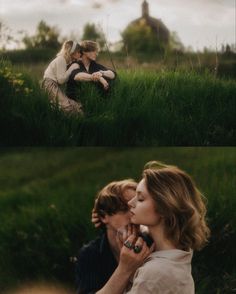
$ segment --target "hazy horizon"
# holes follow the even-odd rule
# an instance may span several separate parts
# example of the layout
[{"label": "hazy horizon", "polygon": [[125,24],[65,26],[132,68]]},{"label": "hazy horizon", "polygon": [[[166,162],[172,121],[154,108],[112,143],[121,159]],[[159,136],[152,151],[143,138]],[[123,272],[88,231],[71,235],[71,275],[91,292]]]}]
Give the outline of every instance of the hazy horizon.
[{"label": "hazy horizon", "polygon": [[[1,11],[0,20],[11,29],[11,34],[17,37],[17,32],[21,30],[25,31],[30,35],[35,33],[36,27],[40,20],[43,20],[50,25],[57,26],[63,36],[75,35],[78,40],[82,37],[83,27],[86,23],[94,23],[101,26],[106,34],[108,41],[113,42],[121,40],[120,34],[131,21],[141,16],[141,5],[144,0],[49,0],[17,0],[11,1],[1,0]],[[217,44],[219,50],[222,44],[235,44],[235,4],[236,0],[148,0],[150,15],[156,18],[161,19],[171,32],[176,31],[185,47],[191,46],[195,50],[201,50],[205,47],[210,48],[215,48]]]}]

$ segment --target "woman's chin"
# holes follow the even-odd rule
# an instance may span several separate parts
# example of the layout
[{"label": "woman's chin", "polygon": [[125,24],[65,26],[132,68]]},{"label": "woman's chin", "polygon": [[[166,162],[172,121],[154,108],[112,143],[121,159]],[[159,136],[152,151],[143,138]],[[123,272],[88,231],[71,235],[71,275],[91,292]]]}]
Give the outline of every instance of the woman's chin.
[{"label": "woman's chin", "polygon": [[134,214],[131,218],[131,223],[134,224],[138,224],[136,220]]}]

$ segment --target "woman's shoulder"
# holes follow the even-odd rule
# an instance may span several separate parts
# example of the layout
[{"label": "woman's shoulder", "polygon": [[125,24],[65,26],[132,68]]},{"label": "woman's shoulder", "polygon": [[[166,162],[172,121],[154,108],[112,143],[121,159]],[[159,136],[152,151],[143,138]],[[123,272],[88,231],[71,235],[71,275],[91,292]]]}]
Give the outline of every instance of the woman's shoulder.
[{"label": "woman's shoulder", "polygon": [[[142,266],[136,271],[135,277],[139,282],[146,281],[156,281],[156,282],[160,281],[161,285],[164,280],[166,284],[170,283],[178,284],[178,281],[184,280],[188,283],[192,284],[191,265],[191,259],[187,260],[180,260],[182,256],[184,259],[184,252],[176,251],[165,252],[153,252]],[[177,257],[179,260],[176,261]]]},{"label": "woman's shoulder", "polygon": [[66,61],[64,57],[62,56],[64,55],[59,54],[61,55],[57,55],[52,62],[55,63],[60,64],[58,63],[65,64],[66,64]]}]

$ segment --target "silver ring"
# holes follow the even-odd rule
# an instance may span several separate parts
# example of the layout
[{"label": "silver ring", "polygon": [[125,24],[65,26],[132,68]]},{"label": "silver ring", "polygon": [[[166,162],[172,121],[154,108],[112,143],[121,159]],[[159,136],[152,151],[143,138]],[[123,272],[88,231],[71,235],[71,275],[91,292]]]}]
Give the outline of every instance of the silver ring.
[{"label": "silver ring", "polygon": [[124,242],[124,246],[128,248],[128,249],[132,249],[133,247],[132,243],[128,240],[127,240]]},{"label": "silver ring", "polygon": [[137,254],[141,252],[142,250],[142,246],[138,245],[135,245],[133,249],[136,254],[137,252]]}]

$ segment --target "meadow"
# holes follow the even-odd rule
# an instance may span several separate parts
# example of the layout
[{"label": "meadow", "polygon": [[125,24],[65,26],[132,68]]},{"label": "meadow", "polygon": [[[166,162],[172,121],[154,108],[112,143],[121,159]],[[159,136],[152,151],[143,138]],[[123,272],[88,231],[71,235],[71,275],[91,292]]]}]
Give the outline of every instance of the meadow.
[{"label": "meadow", "polygon": [[160,69],[118,69],[118,77],[108,93],[104,94],[94,85],[83,83],[79,89],[78,96],[84,107],[85,117],[69,116],[64,114],[56,107],[51,107],[45,94],[40,88],[39,82],[42,76],[45,63],[29,64],[12,64],[8,61],[2,60],[0,74],[0,106],[2,110],[0,114],[0,146],[168,146],[235,146],[236,133],[235,123],[236,95],[236,84],[233,78],[219,78],[207,70],[199,71],[181,68],[174,70],[164,68]]},{"label": "meadow", "polygon": [[76,255],[80,247],[98,233],[90,222],[90,215],[95,195],[98,190],[110,181],[128,178],[140,179],[142,168],[146,162],[154,159],[179,166],[190,173],[207,199],[208,212],[207,217],[212,233],[208,246],[200,252],[195,252],[193,263],[193,274],[196,284],[196,294],[210,294],[233,293],[236,288],[235,247],[236,237],[235,233],[236,225],[236,217],[235,213],[236,205],[235,191],[236,175],[236,148],[90,148],[44,148],[0,149],[0,214],[1,218],[0,235],[0,294],[10,288],[31,281],[42,281],[59,282],[74,289],[74,266],[70,261],[72,257]]}]

